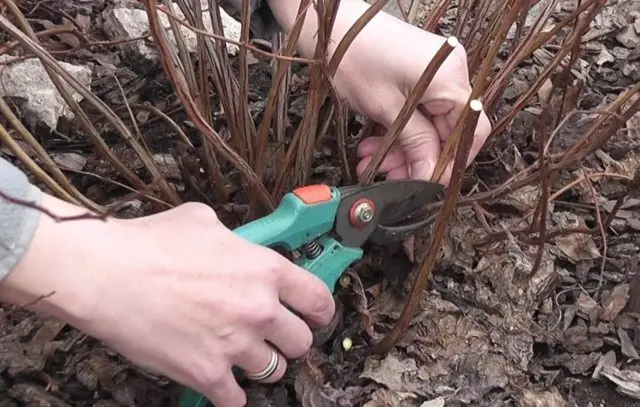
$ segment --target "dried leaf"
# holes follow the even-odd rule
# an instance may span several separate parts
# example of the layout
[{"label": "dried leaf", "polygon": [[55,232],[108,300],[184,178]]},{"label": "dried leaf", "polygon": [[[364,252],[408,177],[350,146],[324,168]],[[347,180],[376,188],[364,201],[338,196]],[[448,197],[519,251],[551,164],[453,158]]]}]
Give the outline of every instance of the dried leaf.
[{"label": "dried leaf", "polygon": [[366,332],[370,338],[374,337],[374,329],[371,315],[368,309],[368,302],[362,282],[357,273],[350,269],[346,273],[351,279],[351,287],[354,294],[353,300],[353,304],[357,312],[362,315],[363,323]]},{"label": "dried leaf", "polygon": [[370,356],[365,362],[364,370],[359,377],[369,379],[383,385],[389,389],[401,393],[410,393],[407,389],[407,381],[418,372],[418,368],[414,359],[406,357],[402,357],[397,351],[393,351],[380,360]]},{"label": "dried leaf", "polygon": [[586,234],[567,234],[569,235],[559,236],[555,238],[556,245],[566,256],[569,260],[575,263],[585,260],[591,260],[598,259],[601,255],[592,237]]},{"label": "dried leaf", "polygon": [[77,364],[76,371],[76,377],[80,383],[92,390],[96,390],[99,383],[101,388],[113,394],[118,391],[128,391],[126,383],[120,383],[115,377],[126,369],[126,365],[118,362],[117,360],[110,358],[104,351],[95,351],[86,359]]},{"label": "dried leaf", "polygon": [[614,366],[606,365],[603,366],[601,374],[618,386],[616,390],[622,394],[635,399],[640,400],[640,373],[630,370],[620,370]]},{"label": "dried leaf", "polygon": [[180,168],[175,158],[170,154],[154,154],[152,158],[154,162],[158,167],[159,170],[162,175],[168,178],[177,179],[182,179]]},{"label": "dried leaf", "polygon": [[[561,255],[574,263],[584,260],[592,260],[600,258],[601,254],[596,245],[591,235],[579,233],[581,234],[574,234],[562,235],[555,238],[556,245],[560,251]],[[583,219],[572,213],[568,212],[556,212],[552,214],[552,219],[555,223],[557,228],[562,230],[576,228],[583,228],[587,226]]]},{"label": "dried leaf", "polygon": [[603,303],[599,316],[601,320],[608,321],[613,321],[626,305],[629,299],[629,284],[622,284],[615,287],[607,299]]},{"label": "dried leaf", "polygon": [[630,49],[634,48],[640,44],[640,35],[635,30],[632,24],[629,24],[616,35],[616,38],[620,44]]},{"label": "dried leaf", "polygon": [[612,350],[601,356],[592,374],[592,379],[599,379],[601,371],[604,366],[615,366],[616,360],[616,352]]},{"label": "dried leaf", "polygon": [[533,185],[528,185],[514,191],[503,198],[496,200],[496,204],[502,205],[506,205],[516,210],[521,214],[532,212],[538,204],[541,191],[539,186]]},{"label": "dried leaf", "polygon": [[66,403],[53,395],[48,393],[43,387],[29,384],[17,384],[9,388],[8,395],[21,402],[26,406],[51,407],[69,407],[69,404]]},{"label": "dried leaf", "polygon": [[547,78],[538,91],[538,98],[542,101],[547,101],[552,92],[554,88],[554,86],[551,80]]},{"label": "dried leaf", "polygon": [[[66,44],[72,48],[76,48],[81,45],[80,41],[75,35],[64,32],[61,32],[55,35]],[[50,21],[44,20],[38,20],[46,29],[55,31],[56,30],[74,29],[73,24],[68,24],[56,25]]]},{"label": "dried leaf", "polygon": [[625,330],[621,328],[618,328],[618,336],[620,341],[622,354],[626,356],[631,359],[635,360],[640,359],[640,356],[635,348],[631,339]]},{"label": "dried leaf", "polygon": [[578,308],[578,313],[589,320],[591,324],[595,324],[597,321],[599,312],[601,308],[599,304],[588,295],[582,292],[578,298],[577,304]]},{"label": "dried leaf", "polygon": [[78,171],[83,169],[87,162],[86,156],[76,153],[52,153],[51,157],[55,163],[61,166],[63,170],[66,169],[74,170]]},{"label": "dried leaf", "polygon": [[594,352],[589,354],[576,354],[572,355],[570,359],[564,365],[572,374],[577,375],[583,375],[587,373],[592,368],[596,365],[600,357],[599,353]]},{"label": "dried leaf", "polygon": [[613,62],[616,60],[614,56],[605,48],[607,47],[602,47],[601,51],[597,58],[596,62],[598,65],[602,65],[606,63]]},{"label": "dried leaf", "polygon": [[362,407],[399,407],[403,405],[403,401],[408,399],[412,399],[414,395],[410,393],[401,393],[384,388],[380,388],[374,392],[371,396],[370,400],[365,403]]},{"label": "dried leaf", "polygon": [[568,405],[562,396],[558,391],[554,389],[553,391],[538,392],[530,391],[525,391],[520,399],[520,407],[567,407]]},{"label": "dried leaf", "polygon": [[[46,319],[27,344],[22,345],[17,341],[12,341],[10,336],[8,337],[9,341],[6,345],[10,348],[7,350],[12,357],[9,359],[8,373],[12,376],[16,376],[21,373],[28,371],[39,371],[43,369],[49,356],[57,349],[63,347],[63,343],[54,341],[66,324],[65,324],[54,318]],[[2,367],[2,363],[0,363],[0,370]],[[0,347],[2,342],[0,339]]]},{"label": "dried leaf", "polygon": [[324,376],[318,365],[323,358],[314,347],[302,361],[299,373],[296,375],[295,384],[296,395],[303,407],[334,407],[338,396],[338,391],[330,387],[324,385]]},{"label": "dried leaf", "polygon": [[420,405],[420,407],[444,407],[445,405],[445,400],[442,396],[437,398],[429,401],[427,401]]}]

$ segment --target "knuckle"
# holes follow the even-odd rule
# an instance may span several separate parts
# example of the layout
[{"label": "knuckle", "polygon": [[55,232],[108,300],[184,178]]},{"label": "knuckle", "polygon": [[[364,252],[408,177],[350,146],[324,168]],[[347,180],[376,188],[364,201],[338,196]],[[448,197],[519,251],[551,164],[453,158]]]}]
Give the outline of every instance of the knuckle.
[{"label": "knuckle", "polygon": [[181,205],[182,210],[189,216],[201,220],[213,221],[217,222],[218,220],[217,216],[213,208],[203,203],[197,202],[187,202]]},{"label": "knuckle", "polygon": [[197,378],[204,388],[213,387],[223,382],[228,374],[229,369],[226,364],[219,361],[214,362],[207,358],[203,358],[197,369],[198,373]]},{"label": "knuckle", "polygon": [[228,338],[224,345],[225,349],[225,353],[230,360],[234,360],[234,359],[243,355],[251,349],[254,339],[249,335],[243,334],[245,335],[236,335],[232,338]]},{"label": "knuckle", "polygon": [[269,278],[269,283],[276,283],[281,280],[284,274],[288,268],[291,268],[291,265],[288,260],[277,253],[270,250],[270,257],[265,264],[267,264],[266,268],[267,272],[265,273],[267,278]]},{"label": "knuckle", "polygon": [[325,325],[329,324],[335,312],[335,303],[333,297],[326,292],[321,292],[312,296],[311,312],[316,315],[319,321]]},{"label": "knuckle", "polygon": [[212,369],[204,378],[206,385],[210,386],[214,386],[220,383],[222,383],[226,375],[221,369]]},{"label": "knuckle", "polygon": [[249,317],[256,325],[261,326],[268,326],[274,323],[277,317],[277,310],[279,306],[278,300],[277,302],[275,298],[267,298],[263,299],[254,300],[251,308]]}]

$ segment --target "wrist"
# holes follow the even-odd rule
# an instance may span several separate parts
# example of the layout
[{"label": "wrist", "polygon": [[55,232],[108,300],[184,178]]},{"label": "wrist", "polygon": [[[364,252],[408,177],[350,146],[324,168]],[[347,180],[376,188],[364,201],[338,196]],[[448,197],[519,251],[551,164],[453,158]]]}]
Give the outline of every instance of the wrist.
[{"label": "wrist", "polygon": [[[83,325],[84,321],[90,320],[98,302],[100,290],[106,283],[109,270],[123,265],[114,264],[122,257],[120,247],[126,242],[118,237],[119,220],[82,219],[58,222],[42,212],[39,218],[37,229],[27,250],[13,269],[0,284],[0,301],[18,306],[24,306],[30,310],[56,317],[73,325]],[[87,210],[45,194],[40,205],[55,215],[63,217],[86,214]]]},{"label": "wrist", "polygon": [[[327,58],[331,58],[337,46],[344,36],[358,19],[371,5],[362,0],[341,0],[335,23],[332,30],[331,39],[327,47]],[[312,58],[314,53],[317,41],[318,21],[318,16],[312,1],[306,11],[305,18],[298,42],[298,49],[301,55],[306,58]],[[295,24],[300,6],[300,1],[282,0],[267,0],[273,14],[285,32],[290,32]],[[358,41],[356,36],[354,42]]]}]

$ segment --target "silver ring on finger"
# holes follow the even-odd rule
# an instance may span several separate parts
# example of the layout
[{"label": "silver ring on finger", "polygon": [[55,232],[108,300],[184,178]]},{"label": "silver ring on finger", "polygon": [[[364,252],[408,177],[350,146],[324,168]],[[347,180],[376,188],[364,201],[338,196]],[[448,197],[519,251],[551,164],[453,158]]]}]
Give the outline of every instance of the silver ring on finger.
[{"label": "silver ring on finger", "polygon": [[280,353],[272,349],[271,352],[271,357],[266,367],[262,371],[255,373],[246,373],[245,375],[248,379],[256,381],[263,381],[267,379],[273,375],[276,371],[278,367],[280,360]]}]

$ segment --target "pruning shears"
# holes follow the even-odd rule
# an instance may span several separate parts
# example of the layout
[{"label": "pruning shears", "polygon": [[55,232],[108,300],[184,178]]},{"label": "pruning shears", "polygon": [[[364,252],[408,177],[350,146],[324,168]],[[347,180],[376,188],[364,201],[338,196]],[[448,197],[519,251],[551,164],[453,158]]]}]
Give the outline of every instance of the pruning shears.
[{"label": "pruning shears", "polygon": [[[253,243],[273,248],[280,247],[289,251],[298,251],[302,254],[293,262],[319,277],[333,293],[337,282],[347,267],[364,257],[362,246],[367,240],[380,244],[386,244],[403,240],[427,222],[423,221],[401,225],[397,224],[415,213],[429,203],[438,200],[443,187],[439,184],[418,180],[401,180],[397,181],[385,181],[363,186],[336,187],[323,184],[311,185],[300,187],[285,195],[278,206],[271,214],[236,228],[234,232]],[[211,405],[205,397],[191,389],[186,389],[181,396],[178,407],[203,407]]]}]

